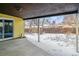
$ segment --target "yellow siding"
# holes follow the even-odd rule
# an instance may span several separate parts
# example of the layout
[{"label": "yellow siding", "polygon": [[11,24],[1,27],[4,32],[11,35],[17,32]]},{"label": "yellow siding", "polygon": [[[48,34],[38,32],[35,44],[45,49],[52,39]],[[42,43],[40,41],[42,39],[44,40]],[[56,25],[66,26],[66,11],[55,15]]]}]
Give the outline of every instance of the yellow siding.
[{"label": "yellow siding", "polygon": [[13,19],[14,23],[13,27],[14,27],[13,31],[14,29],[14,33],[13,37],[16,38],[21,36],[21,33],[23,37],[24,35],[24,22],[22,18],[17,17],[4,14],[1,14],[0,12],[0,19],[7,19],[5,20]]}]

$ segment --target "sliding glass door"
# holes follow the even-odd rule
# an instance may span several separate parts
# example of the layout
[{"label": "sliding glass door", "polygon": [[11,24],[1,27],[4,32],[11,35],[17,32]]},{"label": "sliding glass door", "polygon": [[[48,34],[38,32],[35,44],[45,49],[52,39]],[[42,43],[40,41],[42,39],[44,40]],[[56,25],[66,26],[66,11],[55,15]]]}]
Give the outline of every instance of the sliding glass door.
[{"label": "sliding glass door", "polygon": [[0,21],[0,39],[2,39],[3,35],[3,23],[1,19]]},{"label": "sliding glass door", "polygon": [[0,20],[0,39],[4,40],[5,38],[9,38],[13,37],[13,20]]},{"label": "sliding glass door", "polygon": [[4,20],[4,38],[14,37],[13,36],[13,21],[11,20]]}]

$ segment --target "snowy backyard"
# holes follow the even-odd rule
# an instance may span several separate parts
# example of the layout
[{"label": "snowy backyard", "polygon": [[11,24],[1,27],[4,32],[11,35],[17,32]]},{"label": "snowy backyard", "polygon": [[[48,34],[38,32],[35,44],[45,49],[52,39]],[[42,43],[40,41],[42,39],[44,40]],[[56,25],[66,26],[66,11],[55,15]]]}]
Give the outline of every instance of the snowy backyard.
[{"label": "snowy backyard", "polygon": [[[79,54],[77,51],[78,48],[79,49],[78,47],[77,49],[79,43],[77,40],[79,39],[78,37],[79,35],[79,24],[77,24],[76,19],[77,21],[76,14],[70,14],[68,15],[54,16],[41,18],[35,19],[31,19],[26,21],[25,24],[25,35],[27,39],[28,40],[40,48],[44,50],[50,54],[53,55],[58,56],[56,55],[61,56],[59,55],[66,56],[70,56],[68,55],[72,56],[79,55]],[[38,37],[39,39],[40,42],[38,42]]]},{"label": "snowy backyard", "polygon": [[65,34],[52,34],[48,33],[42,34],[40,36],[40,42],[38,42],[38,35],[35,33],[30,33],[32,34],[27,34],[25,35],[27,39],[28,40],[34,44],[35,45],[44,50],[50,54],[56,56],[61,56],[59,55],[64,56],[65,55],[66,56],[70,56],[68,55],[75,56],[79,55],[78,51],[77,53],[76,50],[76,35],[74,34],[67,35]]}]

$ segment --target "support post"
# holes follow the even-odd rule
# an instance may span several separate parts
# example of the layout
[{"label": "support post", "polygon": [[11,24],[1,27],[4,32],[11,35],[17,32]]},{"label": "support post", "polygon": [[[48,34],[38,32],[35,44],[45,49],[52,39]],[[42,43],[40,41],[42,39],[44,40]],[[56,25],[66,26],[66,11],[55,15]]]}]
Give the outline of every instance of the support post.
[{"label": "support post", "polygon": [[2,37],[4,40],[4,29],[5,23],[4,25],[4,20],[2,20],[3,25],[2,32],[3,33]]},{"label": "support post", "polygon": [[76,15],[77,19],[76,20],[76,52],[78,52],[79,54],[78,47],[78,31],[79,33],[78,29],[79,25],[78,27],[79,19],[79,9],[78,12]]},{"label": "support post", "polygon": [[38,19],[38,42],[40,42],[40,33],[39,22],[40,19],[38,17],[37,21]]}]

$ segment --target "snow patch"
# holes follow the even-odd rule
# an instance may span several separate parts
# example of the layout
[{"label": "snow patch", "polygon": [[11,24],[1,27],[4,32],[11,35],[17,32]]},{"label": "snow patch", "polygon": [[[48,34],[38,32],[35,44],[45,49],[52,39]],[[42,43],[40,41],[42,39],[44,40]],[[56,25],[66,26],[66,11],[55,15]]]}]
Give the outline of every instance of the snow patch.
[{"label": "snow patch", "polygon": [[40,42],[38,42],[38,34],[37,33],[33,33],[31,34],[25,34],[25,35],[27,39],[28,40],[34,44],[35,45],[49,53],[49,54],[57,56],[67,56],[65,55],[70,56],[68,55],[72,56],[76,56],[79,55],[79,53],[76,52],[76,35],[74,34],[67,35],[65,34],[54,34],[48,33],[44,33],[40,35]]}]

